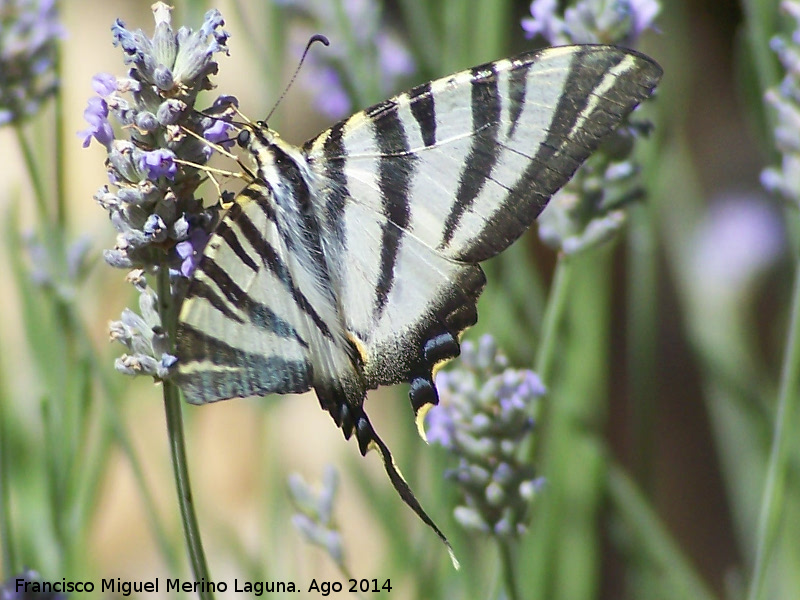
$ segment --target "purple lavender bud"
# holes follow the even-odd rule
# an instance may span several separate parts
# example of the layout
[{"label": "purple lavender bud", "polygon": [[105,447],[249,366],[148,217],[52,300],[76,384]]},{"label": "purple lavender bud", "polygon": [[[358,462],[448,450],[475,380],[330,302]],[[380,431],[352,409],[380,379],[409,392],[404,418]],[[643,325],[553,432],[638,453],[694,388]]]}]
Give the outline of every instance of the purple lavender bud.
[{"label": "purple lavender bud", "polygon": [[165,177],[169,179],[174,179],[177,172],[177,164],[173,161],[176,157],[174,153],[170,150],[164,149],[158,149],[150,152],[144,152],[140,158],[140,162],[139,166],[142,171],[147,173],[147,177],[152,181],[156,181],[160,177]]},{"label": "purple lavender bud", "polygon": [[169,68],[162,65],[155,68],[153,75],[153,82],[161,91],[168,91],[173,89],[175,85],[175,81],[172,72]]},{"label": "purple lavender bud", "polygon": [[117,91],[117,80],[115,76],[107,73],[99,73],[92,78],[92,88],[98,95],[104,98],[112,94]]},{"label": "purple lavender bud", "polygon": [[180,100],[170,98],[161,103],[158,107],[156,114],[156,118],[159,123],[163,125],[169,125],[177,123],[184,114],[187,108],[186,103]]},{"label": "purple lavender bud", "polygon": [[107,148],[114,139],[114,132],[108,120],[108,105],[102,98],[96,97],[91,97],[87,103],[87,107],[84,111],[84,118],[89,124],[88,128],[78,133],[79,137],[83,138],[82,146],[85,148],[89,146],[92,137]]},{"label": "purple lavender bud", "polygon": [[151,242],[160,243],[166,239],[167,235],[166,225],[160,216],[156,214],[150,214],[143,227],[143,231],[150,240]]},{"label": "purple lavender bud", "polygon": [[220,119],[214,119],[211,124],[203,133],[203,137],[210,142],[222,145],[232,145],[236,141],[229,138],[229,134],[234,128],[231,124]]},{"label": "purple lavender bud", "polygon": [[128,255],[126,251],[118,249],[105,249],[103,252],[103,258],[106,263],[114,268],[129,269],[133,267],[133,262]]},{"label": "purple lavender bud", "polygon": [[186,278],[191,277],[200,260],[204,248],[209,238],[209,234],[201,228],[197,227],[192,229],[188,239],[176,245],[176,251],[182,262],[180,271]]},{"label": "purple lavender bud", "polygon": [[644,31],[651,28],[661,9],[660,3],[656,0],[629,0],[629,5],[631,20],[633,24],[633,28],[632,35],[634,39],[638,39]]},{"label": "purple lavender bud", "polygon": [[144,132],[148,133],[156,130],[159,124],[154,114],[148,111],[141,111],[135,115],[135,123],[138,129]]},{"label": "purple lavender bud", "polygon": [[531,17],[523,18],[521,22],[522,27],[525,32],[525,37],[531,39],[538,36],[542,37],[551,43],[555,43],[562,34],[564,24],[562,20],[556,16],[557,0],[534,0],[529,7]]}]

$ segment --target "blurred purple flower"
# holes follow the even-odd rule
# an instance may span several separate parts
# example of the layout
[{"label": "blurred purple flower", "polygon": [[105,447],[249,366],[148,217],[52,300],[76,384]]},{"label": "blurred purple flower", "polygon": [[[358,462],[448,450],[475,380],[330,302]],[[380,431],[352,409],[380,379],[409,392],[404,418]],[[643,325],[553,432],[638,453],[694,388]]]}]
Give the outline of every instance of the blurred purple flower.
[{"label": "blurred purple flower", "polygon": [[415,69],[415,64],[411,55],[406,47],[401,43],[399,39],[385,30],[379,30],[375,35],[374,41],[377,49],[380,69],[389,79],[407,76],[413,74]]},{"label": "blurred purple flower", "polygon": [[781,219],[765,200],[757,197],[743,195],[731,197],[713,203],[706,218],[695,233],[691,257],[691,265],[699,294],[719,305],[721,297],[738,297],[760,273],[777,259],[785,249],[785,232]]},{"label": "blurred purple flower", "polygon": [[[300,80],[312,93],[314,105],[330,119],[340,118],[352,112],[354,105],[365,106],[397,91],[398,80],[413,73],[415,66],[412,56],[399,37],[383,23],[380,4],[372,0],[346,0],[339,5],[323,0],[300,0],[296,2],[280,0],[279,4],[311,21],[317,30],[324,31],[332,44],[323,52],[311,52],[307,58],[305,72]],[[297,30],[292,44],[300,54],[308,39],[308,31]]]},{"label": "blurred purple flower", "polygon": [[534,0],[530,6],[531,16],[523,18],[521,24],[527,38],[541,36],[553,45],[559,45],[579,43],[602,43],[632,46],[646,30],[651,28],[656,17],[660,11],[660,2],[656,0],[579,0],[565,8],[561,18],[557,0]]},{"label": "blurred purple flower", "polygon": [[64,593],[49,591],[32,591],[35,587],[31,584],[38,584],[43,589],[46,584],[38,573],[30,569],[27,569],[20,574],[11,576],[2,584],[0,584],[0,600],[66,600],[68,596]]},{"label": "blurred purple flower", "polygon": [[339,480],[337,470],[330,465],[326,465],[321,488],[318,494],[311,487],[298,473],[291,473],[288,478],[289,491],[291,500],[298,512],[293,515],[291,519],[294,526],[301,532],[308,542],[323,548],[338,566],[343,567],[344,563],[344,550],[342,536],[336,525],[333,515],[333,510]]},{"label": "blurred purple flower", "polygon": [[332,66],[322,65],[316,68],[315,77],[310,77],[306,83],[314,98],[314,105],[327,117],[331,119],[341,118],[352,111],[352,103],[342,84],[339,74]]},{"label": "blurred purple flower", "polygon": [[58,41],[66,34],[58,19],[56,4],[53,0],[4,0],[0,6],[0,126],[13,122],[18,122],[36,113],[44,102],[55,93],[58,87],[55,69]]},{"label": "blurred purple flower", "polygon": [[525,32],[525,37],[529,39],[540,36],[552,43],[559,38],[564,25],[563,21],[556,16],[557,0],[534,0],[531,4],[529,10],[532,16],[523,18],[521,22],[522,27]]}]

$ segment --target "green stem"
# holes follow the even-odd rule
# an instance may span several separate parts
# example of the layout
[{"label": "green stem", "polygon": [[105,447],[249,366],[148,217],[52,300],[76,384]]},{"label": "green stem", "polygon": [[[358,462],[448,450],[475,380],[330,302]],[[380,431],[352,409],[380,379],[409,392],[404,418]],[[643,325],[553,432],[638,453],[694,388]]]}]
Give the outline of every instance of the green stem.
[{"label": "green stem", "polygon": [[[203,548],[192,496],[185,450],[185,443],[179,394],[176,386],[168,380],[163,383],[166,419],[174,472],[185,538],[195,580],[196,582],[211,581]],[[215,597],[208,591],[200,591],[199,598],[206,600],[211,600]]]},{"label": "green stem", "polygon": [[[541,338],[534,361],[534,369],[546,386],[551,383],[553,363],[556,355],[558,339],[558,330],[567,306],[568,292],[571,276],[571,267],[569,259],[566,255],[560,254],[557,263],[543,318]],[[522,451],[529,459],[531,463],[535,462],[544,442],[542,435],[536,435],[532,440]],[[541,402],[537,414],[533,415],[537,422],[537,426],[541,431],[544,424],[547,420],[549,409],[547,402]]]},{"label": "green stem", "polygon": [[10,509],[10,479],[8,454],[9,446],[7,439],[7,431],[4,406],[7,397],[4,386],[0,385],[0,538],[2,546],[2,562],[3,572],[7,575],[17,572],[17,566],[12,527],[12,521]]},{"label": "green stem", "polygon": [[571,269],[569,258],[563,254],[559,256],[549,297],[545,311],[542,328],[542,335],[534,364],[535,370],[546,384],[550,381],[552,374],[552,368],[557,349],[558,333],[558,328],[561,322],[567,302]]},{"label": "green stem", "polygon": [[[776,15],[777,2],[765,2],[761,0],[744,0],[741,5],[746,16],[744,30],[748,40],[751,57],[754,67],[753,72],[758,78],[758,89],[763,91],[775,85],[781,77],[776,55],[770,46],[770,39],[780,18]],[[775,120],[767,110],[767,118]],[[770,124],[770,129],[775,128]]]},{"label": "green stem", "polygon": [[41,176],[37,167],[36,160],[33,151],[24,134],[21,126],[17,125],[15,129],[19,145],[22,151],[24,161],[34,189],[34,195],[37,208],[39,215],[39,219],[43,226],[47,226],[49,222],[45,192],[42,183]]},{"label": "green stem", "polygon": [[[175,384],[168,380],[162,382],[167,427],[175,479],[185,538],[194,576],[196,582],[212,582],[209,574],[193,502],[187,461],[179,391]],[[159,268],[158,279],[158,292],[161,321],[169,333],[170,339],[175,339],[173,334],[175,321],[172,307],[168,268],[164,264]],[[215,596],[202,585],[199,597],[204,600],[212,600]]]},{"label": "green stem", "polygon": [[507,598],[510,600],[518,600],[519,597],[515,570],[515,566],[509,541],[498,538],[496,538],[499,553],[502,572]]},{"label": "green stem", "polygon": [[[56,204],[55,211],[56,226],[59,231],[66,232],[67,211],[66,206],[66,177],[65,160],[62,158],[66,156],[65,131],[64,106],[63,94],[59,93],[55,97],[55,144],[56,154],[55,161],[56,179],[55,200]],[[61,50],[59,46],[56,56],[55,69],[58,80],[62,81]]]},{"label": "green stem", "polygon": [[759,515],[755,563],[748,593],[748,600],[761,600],[766,597],[765,585],[766,571],[771,562],[771,558],[778,536],[778,529],[784,509],[786,480],[789,464],[790,444],[789,429],[793,423],[796,406],[800,398],[798,391],[800,387],[800,260],[795,267],[795,274],[790,328],[787,337],[775,418],[774,431]]},{"label": "green stem", "polygon": [[628,266],[628,279],[627,307],[626,360],[629,389],[633,407],[630,422],[630,430],[635,451],[635,477],[647,494],[651,492],[653,484],[655,440],[654,436],[656,387],[657,343],[659,295],[657,291],[659,267],[652,215],[648,207],[637,207],[631,211],[631,221],[627,236]]},{"label": "green stem", "polygon": [[[553,368],[559,337],[559,329],[568,305],[568,290],[570,286],[572,267],[569,257],[560,253],[544,312],[541,336],[534,362],[534,369],[546,386],[551,385],[553,377]],[[530,542],[528,558],[538,561],[525,573],[526,581],[525,586],[526,592],[537,598],[547,598],[548,586],[547,577],[554,560],[552,554],[554,531],[557,516],[554,512],[560,490],[555,486],[549,490],[548,499],[538,508],[537,525],[532,532],[538,537]],[[539,464],[542,468],[542,451],[551,444],[554,433],[553,428],[559,424],[552,422],[552,409],[548,401],[539,403],[538,413],[532,416],[536,419],[539,435],[532,436],[532,440],[522,448],[522,455],[527,456],[530,464]]]}]

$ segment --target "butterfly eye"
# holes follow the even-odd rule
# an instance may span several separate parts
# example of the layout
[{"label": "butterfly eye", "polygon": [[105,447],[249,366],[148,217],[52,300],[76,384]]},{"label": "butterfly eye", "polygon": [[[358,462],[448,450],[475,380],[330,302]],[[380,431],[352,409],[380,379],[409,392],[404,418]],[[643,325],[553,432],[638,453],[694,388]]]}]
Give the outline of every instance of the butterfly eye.
[{"label": "butterfly eye", "polygon": [[246,147],[249,143],[251,134],[249,130],[245,129],[242,129],[237,136],[237,144],[241,147]]}]

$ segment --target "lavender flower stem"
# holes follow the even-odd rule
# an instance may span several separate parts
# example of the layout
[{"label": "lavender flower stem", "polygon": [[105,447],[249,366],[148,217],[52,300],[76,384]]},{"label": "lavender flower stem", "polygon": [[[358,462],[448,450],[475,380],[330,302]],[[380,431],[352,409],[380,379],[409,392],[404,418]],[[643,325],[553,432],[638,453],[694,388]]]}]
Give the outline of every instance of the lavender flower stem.
[{"label": "lavender flower stem", "polygon": [[[567,304],[572,268],[569,257],[561,252],[558,258],[553,280],[544,313],[541,337],[534,363],[534,371],[539,375],[546,386],[551,385],[552,365],[556,353],[558,338],[558,328],[562,320]],[[535,461],[543,442],[542,436],[534,436],[525,451],[531,462]],[[545,400],[538,407],[539,412],[535,417],[541,426],[547,421],[548,409],[548,404]]]},{"label": "lavender flower stem", "polygon": [[47,223],[47,210],[44,190],[42,186],[42,181],[33,152],[22,130],[21,125],[17,124],[14,128],[17,136],[18,142],[23,154],[23,158],[34,189],[34,196],[40,219],[43,225]]},{"label": "lavender flower stem", "polygon": [[[211,581],[208,570],[192,496],[186,453],[179,390],[169,379],[162,381],[166,420],[174,473],[185,538],[195,581]],[[159,308],[162,323],[171,329],[175,321],[172,315],[173,309],[170,290],[169,271],[166,265],[162,265],[158,272],[158,286]],[[199,595],[202,600],[213,600],[214,595],[202,586]],[[170,339],[174,339],[172,335],[170,330]]]},{"label": "lavender flower stem", "polygon": [[10,487],[9,482],[10,476],[9,469],[6,420],[4,414],[4,401],[7,396],[0,380],[0,539],[3,543],[1,548],[3,557],[2,567],[4,573],[13,573],[17,572],[19,565],[17,566],[10,510]]},{"label": "lavender flower stem", "polygon": [[[62,231],[66,231],[66,202],[65,195],[67,187],[66,178],[66,160],[55,160],[56,178],[56,211],[55,220],[57,228]],[[64,122],[64,94],[55,94],[55,145],[57,157],[67,156]],[[60,47],[56,47],[54,70],[59,81],[61,74],[61,56]]]},{"label": "lavender flower stem", "polygon": [[[769,41],[773,34],[776,3],[765,3],[760,0],[745,0],[741,3],[746,16],[745,22],[747,25],[745,29],[749,44],[749,48],[754,65],[753,72],[759,80],[759,89],[766,90],[775,85],[780,79],[779,67],[776,63],[774,53],[771,49]],[[769,128],[774,129],[775,124],[773,115],[768,110],[765,118],[769,120]]]},{"label": "lavender flower stem", "polygon": [[568,296],[569,283],[572,271],[569,257],[560,253],[557,263],[551,289],[543,317],[542,334],[534,365],[534,370],[547,385],[550,379],[553,362],[555,356],[558,337],[558,328],[562,319]]},{"label": "lavender flower stem", "polygon": [[632,211],[627,240],[628,268],[629,280],[636,283],[630,286],[627,296],[628,308],[626,343],[629,349],[626,354],[626,360],[633,407],[630,423],[637,458],[633,468],[637,478],[647,494],[653,491],[654,474],[653,463],[655,444],[654,428],[656,415],[655,398],[657,399],[655,367],[658,363],[657,350],[657,336],[659,315],[658,276],[659,271],[652,211],[647,206]]},{"label": "lavender flower stem", "polygon": [[518,592],[515,569],[515,562],[512,555],[511,540],[499,537],[495,537],[500,555],[500,560],[505,589],[508,600],[518,600],[519,597]]},{"label": "lavender flower stem", "polygon": [[785,503],[785,491],[789,460],[790,437],[788,429],[795,421],[796,408],[799,400],[800,378],[800,260],[795,267],[791,322],[787,338],[782,369],[772,442],[759,515],[755,563],[748,593],[748,600],[760,600],[766,597],[765,578],[767,568],[777,539],[778,529]]}]

